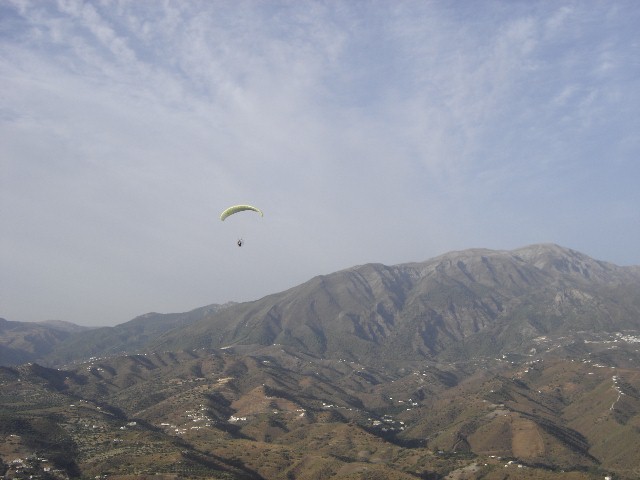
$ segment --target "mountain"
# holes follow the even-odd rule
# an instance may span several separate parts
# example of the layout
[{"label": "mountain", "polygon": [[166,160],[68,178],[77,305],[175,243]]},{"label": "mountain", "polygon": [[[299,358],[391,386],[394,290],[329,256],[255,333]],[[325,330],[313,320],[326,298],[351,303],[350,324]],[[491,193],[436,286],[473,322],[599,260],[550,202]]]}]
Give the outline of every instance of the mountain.
[{"label": "mountain", "polygon": [[16,322],[0,318],[0,365],[11,365],[23,363],[39,359],[53,351],[58,344],[78,333],[89,329],[72,323],[52,320],[40,322]]},{"label": "mountain", "polygon": [[198,321],[233,305],[233,302],[222,305],[210,305],[192,310],[186,313],[161,314],[153,312],[142,315],[132,320],[114,327],[103,327],[85,331],[71,337],[66,341],[57,346],[54,353],[48,354],[48,358],[54,358],[56,363],[65,363],[97,356],[116,355],[143,349],[153,340],[170,330],[181,330]]},{"label": "mountain", "polygon": [[609,332],[640,328],[640,270],[636,267],[621,267],[592,259],[581,253],[554,245],[536,245],[512,251],[472,250],[450,253],[425,262],[391,266],[369,264],[314,278],[298,287],[251,302],[236,305],[208,316],[184,329],[171,330],[149,343],[148,349],[167,350],[281,344],[328,358],[343,358],[369,364],[412,360],[469,358],[501,352],[528,353],[539,336],[586,330]]},{"label": "mountain", "polygon": [[323,357],[349,359],[369,364],[402,362],[410,360],[472,358],[500,351],[526,353],[536,346],[535,339],[544,335],[586,330],[611,332],[640,328],[640,267],[622,267],[596,260],[570,249],[545,243],[508,251],[477,249],[449,253],[424,262],[391,266],[368,264],[317,277],[289,290],[246,303],[207,307],[183,314],[150,314],[118,326],[85,332],[68,339],[46,358],[47,363],[55,364],[124,352],[155,351],[206,348],[249,348],[273,344],[285,345]]},{"label": "mountain", "polygon": [[445,480],[569,480],[636,479],[640,465],[640,268],[616,266],[556,245],[535,245],[511,251],[477,249],[449,253],[424,262],[392,266],[368,264],[317,277],[297,287],[248,303],[208,306],[185,313],[144,315],[119,326],[74,333],[59,343],[37,363],[0,368],[0,475],[19,478],[69,478],[112,477],[267,479],[360,479],[379,478]]}]

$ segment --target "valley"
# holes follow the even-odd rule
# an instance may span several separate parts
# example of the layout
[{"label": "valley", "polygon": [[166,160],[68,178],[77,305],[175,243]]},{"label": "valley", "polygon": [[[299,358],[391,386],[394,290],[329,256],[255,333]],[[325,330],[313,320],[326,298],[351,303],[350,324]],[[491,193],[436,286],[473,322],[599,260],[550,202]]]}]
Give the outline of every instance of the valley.
[{"label": "valley", "polygon": [[[6,473],[16,458],[44,457],[54,478],[136,475],[212,478],[482,478],[503,478],[497,473],[509,470],[509,478],[600,478],[615,473],[618,478],[634,478],[640,466],[635,446],[640,440],[640,354],[635,336],[629,333],[568,343],[566,338],[544,339],[548,350],[525,357],[505,354],[468,363],[419,362],[393,371],[371,368],[354,362],[316,358],[274,344],[247,354],[236,354],[232,349],[153,353],[100,358],[66,369],[51,369],[34,364],[2,369],[1,404],[3,449],[0,453]],[[562,353],[582,348],[582,358],[569,358]]]}]

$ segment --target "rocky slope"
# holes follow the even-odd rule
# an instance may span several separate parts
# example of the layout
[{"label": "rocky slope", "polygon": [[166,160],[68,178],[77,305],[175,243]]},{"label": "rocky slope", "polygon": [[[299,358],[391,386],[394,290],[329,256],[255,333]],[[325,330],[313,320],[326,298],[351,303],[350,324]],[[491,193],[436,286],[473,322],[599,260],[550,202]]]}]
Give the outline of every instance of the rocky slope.
[{"label": "rocky slope", "polygon": [[608,332],[640,328],[640,273],[636,267],[621,267],[592,259],[575,251],[554,245],[536,245],[512,251],[470,250],[450,253],[425,262],[393,266],[369,264],[318,277],[290,290],[252,302],[240,304],[208,316],[184,329],[170,331],[149,343],[149,348],[165,349],[282,344],[321,356],[356,360],[364,363],[395,362],[428,358],[454,359],[475,357],[501,351],[525,353],[533,347],[533,340],[542,335],[587,330]]},{"label": "rocky slope", "polygon": [[536,245],[511,251],[471,250],[446,254],[424,262],[393,266],[369,264],[318,277],[294,288],[248,303],[206,307],[182,314],[147,314],[119,326],[69,334],[48,353],[49,368],[34,363],[0,369],[0,475],[32,474],[53,477],[113,475],[153,475],[157,478],[293,478],[306,479],[403,478],[497,480],[638,478],[640,426],[640,268],[616,266],[555,245]]}]

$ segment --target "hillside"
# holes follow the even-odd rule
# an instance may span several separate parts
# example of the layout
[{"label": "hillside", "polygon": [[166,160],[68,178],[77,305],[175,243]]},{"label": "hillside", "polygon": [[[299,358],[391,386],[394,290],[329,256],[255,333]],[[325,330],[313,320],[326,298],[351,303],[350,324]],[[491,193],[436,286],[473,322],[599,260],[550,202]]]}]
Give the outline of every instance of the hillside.
[{"label": "hillside", "polygon": [[241,345],[281,344],[329,358],[344,358],[368,364],[427,359],[455,360],[493,354],[497,351],[524,353],[535,347],[533,340],[542,335],[588,330],[609,332],[640,328],[640,275],[637,268],[621,267],[591,259],[583,254],[553,245],[538,245],[509,252],[478,250],[449,253],[426,262],[393,266],[370,264],[315,278],[295,288],[210,315],[184,329],[170,331],[149,344],[150,349],[217,348]]},{"label": "hillside", "polygon": [[66,342],[59,344],[55,350],[43,358],[55,359],[57,364],[89,359],[94,356],[117,355],[144,349],[151,342],[166,332],[172,330],[181,330],[196,322],[232,305],[232,302],[224,305],[211,305],[195,309],[186,313],[161,314],[152,312],[142,315],[115,327],[103,327],[85,331],[68,338]]},{"label": "hillside", "polygon": [[148,315],[118,326],[84,333],[69,339],[43,360],[53,365],[121,352],[231,347],[281,344],[329,358],[345,358],[366,363],[394,363],[410,360],[471,358],[499,351],[525,353],[536,346],[531,342],[540,335],[587,330],[612,332],[640,328],[640,268],[619,266],[596,260],[573,250],[550,244],[531,246],[511,251],[477,249],[449,253],[424,262],[392,266],[369,264],[314,278],[294,288],[251,302],[228,305],[224,308],[207,307],[183,314]]},{"label": "hillside", "polygon": [[[633,479],[640,466],[640,456],[635,447],[640,441],[640,355],[637,347],[640,337],[615,336],[562,343],[562,339],[540,339],[556,346],[543,354],[450,364],[422,362],[393,371],[344,360],[323,359],[282,346],[268,346],[243,355],[225,350],[204,350],[121,356],[99,359],[65,370],[50,369],[33,364],[0,369],[0,393],[0,458],[8,469],[12,458],[35,451],[52,468],[73,476],[124,475],[189,476],[193,478],[276,479],[424,478],[429,479],[601,479],[613,473],[620,479]],[[578,345],[583,354],[574,354]]]},{"label": "hillside", "polygon": [[79,333],[90,330],[88,328],[61,321],[27,322],[16,322],[0,318],[0,365],[14,365],[39,359],[53,351],[59,344]]},{"label": "hillside", "polygon": [[[34,363],[0,368],[0,475],[46,475],[53,478],[109,476],[119,479],[136,476],[247,479],[364,479],[377,478],[446,480],[600,480],[606,476],[630,480],[640,471],[640,296],[640,268],[616,266],[555,245],[536,245],[511,251],[472,250],[449,253],[424,262],[392,266],[369,264],[314,278],[294,288],[248,303],[208,306],[185,313],[145,315],[115,327],[76,332],[67,324],[65,337],[50,343],[40,361],[58,369]],[[4,321],[5,332],[20,332],[21,326]]]}]

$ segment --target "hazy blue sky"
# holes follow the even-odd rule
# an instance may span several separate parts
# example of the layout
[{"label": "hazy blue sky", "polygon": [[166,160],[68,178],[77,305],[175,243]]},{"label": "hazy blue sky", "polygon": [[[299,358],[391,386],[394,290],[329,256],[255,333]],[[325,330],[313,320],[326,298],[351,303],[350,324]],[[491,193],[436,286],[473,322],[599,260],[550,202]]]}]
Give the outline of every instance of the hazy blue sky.
[{"label": "hazy blue sky", "polygon": [[[448,251],[477,247],[509,249],[540,242],[553,242],[620,265],[640,264],[640,3],[636,1],[236,1],[85,1],[0,0],[0,317],[18,321],[61,319],[87,325],[113,325],[150,311],[178,312],[213,303],[251,300],[289,288],[318,275],[369,262],[392,264],[425,260]],[[221,223],[218,213],[234,203],[251,203],[265,210],[264,218],[249,214]],[[234,244],[239,235],[247,242],[241,249]]]}]

